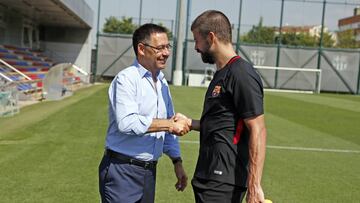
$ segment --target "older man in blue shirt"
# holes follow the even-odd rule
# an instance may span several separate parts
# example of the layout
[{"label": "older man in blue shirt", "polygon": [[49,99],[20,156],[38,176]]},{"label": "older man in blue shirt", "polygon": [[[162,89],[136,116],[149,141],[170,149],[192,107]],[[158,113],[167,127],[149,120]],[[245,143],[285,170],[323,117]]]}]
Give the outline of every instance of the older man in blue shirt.
[{"label": "older man in blue shirt", "polygon": [[165,68],[166,61],[170,54],[170,46],[165,28],[154,24],[144,24],[133,33],[133,47],[136,55],[136,59],[133,65],[119,72],[112,82],[109,89],[109,126],[107,132],[105,147],[105,153],[99,167],[99,186],[102,202],[154,202],[155,192],[156,168],[157,161],[163,152],[171,158],[174,164],[175,173],[177,178],[176,189],[180,191],[184,190],[187,184],[187,177],[183,169],[177,137],[173,134],[182,135],[188,132],[189,128],[186,120],[179,120],[175,122],[173,118],[174,110],[168,85],[161,70]]}]

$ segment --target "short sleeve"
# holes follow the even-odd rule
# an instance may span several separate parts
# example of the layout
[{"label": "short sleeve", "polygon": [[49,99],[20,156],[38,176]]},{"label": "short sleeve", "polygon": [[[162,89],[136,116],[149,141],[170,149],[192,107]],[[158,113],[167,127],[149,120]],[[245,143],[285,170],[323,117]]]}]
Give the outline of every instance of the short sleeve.
[{"label": "short sleeve", "polygon": [[233,98],[234,105],[238,113],[240,118],[244,119],[260,115],[264,113],[263,104],[263,88],[261,80],[259,76],[253,67],[253,66],[244,61],[240,61],[238,60],[232,64],[228,72],[227,89]]}]

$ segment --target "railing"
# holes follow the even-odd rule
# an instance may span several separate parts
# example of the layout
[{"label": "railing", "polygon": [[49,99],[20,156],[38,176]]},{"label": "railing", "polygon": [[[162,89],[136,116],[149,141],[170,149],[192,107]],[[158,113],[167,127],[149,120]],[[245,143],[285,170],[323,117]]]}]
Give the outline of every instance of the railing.
[{"label": "railing", "polygon": [[9,68],[13,71],[17,72],[18,74],[29,80],[33,80],[31,78],[24,74],[20,71],[15,68],[1,59],[0,58],[0,62]]},{"label": "railing", "polygon": [[7,81],[16,86],[18,91],[19,91],[19,98],[22,100],[34,100],[42,99],[42,88],[38,88],[37,84],[38,82],[42,82],[42,79],[33,79],[28,76],[17,69],[3,60],[1,58],[0,60],[0,64],[3,64],[3,70],[7,72],[0,72],[0,77],[6,81]]}]

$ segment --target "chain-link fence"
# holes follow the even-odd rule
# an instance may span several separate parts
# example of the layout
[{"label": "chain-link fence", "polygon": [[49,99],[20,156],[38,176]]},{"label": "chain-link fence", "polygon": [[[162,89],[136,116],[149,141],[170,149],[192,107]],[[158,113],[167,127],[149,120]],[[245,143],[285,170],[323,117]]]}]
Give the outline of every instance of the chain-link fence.
[{"label": "chain-link fence", "polygon": [[[200,56],[194,49],[194,42],[189,27],[195,17],[205,10],[212,9],[220,10],[226,14],[232,23],[234,48],[242,57],[255,65],[266,66],[318,69],[322,70],[321,91],[344,92],[355,94],[360,94],[360,74],[359,70],[360,64],[360,49],[352,47],[347,48],[341,40],[357,45],[355,30],[350,38],[345,40],[338,34],[348,29],[357,29],[360,24],[360,18],[355,16],[360,15],[360,0],[354,0],[254,0],[200,0],[194,1],[188,0],[186,10],[187,24],[179,25],[186,27],[183,59],[170,58],[165,74],[168,80],[172,81],[172,73],[174,69],[174,60],[182,60],[184,84],[188,85],[189,74],[201,74],[206,78],[205,68],[215,68],[203,63]],[[98,39],[97,75],[112,76],[124,68],[132,64],[135,57],[132,48],[131,35],[110,35],[99,32]],[[137,9],[114,13],[108,12],[100,15],[100,19],[110,15],[133,17],[134,21],[141,24],[148,22],[165,25],[176,38],[177,31],[174,25],[180,20],[176,18],[179,7],[179,0],[170,3],[162,0],[140,0],[132,2]],[[270,88],[277,88],[278,78],[276,73],[271,83],[267,84]],[[126,5],[125,1],[115,1],[114,6]],[[101,7],[106,8],[106,4],[111,4],[111,1],[103,1]],[[166,9],[161,9],[164,4]],[[265,34],[269,32],[271,37]]]}]

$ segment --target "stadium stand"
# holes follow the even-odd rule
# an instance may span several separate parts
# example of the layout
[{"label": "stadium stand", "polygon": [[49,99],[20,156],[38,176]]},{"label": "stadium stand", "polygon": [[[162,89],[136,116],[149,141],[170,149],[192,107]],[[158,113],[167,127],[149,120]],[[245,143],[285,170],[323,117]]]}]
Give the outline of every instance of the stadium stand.
[{"label": "stadium stand", "polygon": [[[40,51],[34,51],[28,48],[12,46],[13,45],[0,45],[0,72],[17,85],[17,90],[24,94],[30,96],[23,96],[19,99],[25,98],[25,100],[31,99],[40,100],[44,99],[43,85],[43,81],[47,75],[48,72],[53,66],[59,64],[42,54]],[[81,74],[87,76],[87,73],[83,71],[73,64],[65,63],[61,71],[61,84],[68,91],[73,91],[79,88],[86,80],[80,76]],[[51,81],[47,82],[51,84]]]},{"label": "stadium stand", "polygon": [[22,47],[18,47],[11,45],[0,45],[0,57],[1,61],[0,70],[3,74],[9,78],[17,84],[17,89],[25,94],[31,94],[33,99],[42,99],[42,92],[43,80],[50,67],[54,65],[53,61],[38,51],[32,51],[31,49]]},{"label": "stadium stand", "polygon": [[90,32],[93,24],[93,11],[84,0],[0,0],[0,115],[8,115],[18,111],[10,105],[18,103],[13,101],[34,101],[46,99],[59,99],[90,81],[89,74],[91,67],[91,36]]}]

